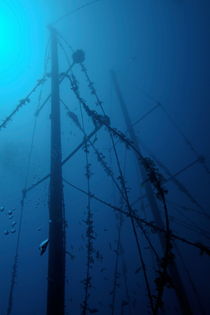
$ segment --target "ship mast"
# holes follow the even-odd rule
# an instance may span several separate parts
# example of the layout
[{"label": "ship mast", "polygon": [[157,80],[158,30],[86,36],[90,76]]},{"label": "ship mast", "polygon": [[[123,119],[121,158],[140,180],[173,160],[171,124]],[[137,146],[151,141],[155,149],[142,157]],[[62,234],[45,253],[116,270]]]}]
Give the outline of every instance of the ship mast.
[{"label": "ship mast", "polygon": [[64,315],[65,291],[65,229],[64,224],[65,220],[64,213],[63,192],[62,173],[62,163],[61,136],[60,113],[59,79],[58,43],[56,30],[51,27],[50,26],[51,44],[51,102],[51,162],[49,196],[49,244],[48,267],[48,278],[47,301],[47,315]]},{"label": "ship mast", "polygon": [[[187,315],[192,314],[192,312],[185,289],[182,282],[175,260],[169,265],[169,271],[174,283],[175,288],[177,297],[179,301],[181,311],[182,311],[183,315]],[[152,213],[157,225],[162,228],[164,228],[164,224],[159,211],[156,199],[153,192],[152,187],[150,183],[147,179],[146,172],[139,160],[137,155],[137,162],[142,179],[145,184],[145,191]],[[130,119],[126,104],[123,98],[117,79],[115,72],[111,70],[111,75],[114,86],[124,118],[130,138],[133,142],[138,151],[141,152],[140,146]],[[164,253],[165,245],[165,240],[163,235],[160,232],[158,235],[162,250]]]}]

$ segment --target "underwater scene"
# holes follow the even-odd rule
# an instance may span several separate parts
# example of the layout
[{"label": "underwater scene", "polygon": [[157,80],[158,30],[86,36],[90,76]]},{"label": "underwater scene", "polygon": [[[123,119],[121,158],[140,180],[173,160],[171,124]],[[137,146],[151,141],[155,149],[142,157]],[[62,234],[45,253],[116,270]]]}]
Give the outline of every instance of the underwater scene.
[{"label": "underwater scene", "polygon": [[1,0],[0,5],[0,286],[0,315],[176,315],[210,315],[210,0],[204,0],[29,0]]}]

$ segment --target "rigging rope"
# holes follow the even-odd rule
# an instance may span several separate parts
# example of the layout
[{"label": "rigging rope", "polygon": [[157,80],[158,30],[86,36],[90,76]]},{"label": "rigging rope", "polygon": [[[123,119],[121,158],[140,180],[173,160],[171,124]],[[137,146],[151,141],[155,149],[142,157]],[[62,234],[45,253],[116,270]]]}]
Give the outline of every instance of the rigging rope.
[{"label": "rigging rope", "polygon": [[42,78],[38,80],[36,85],[33,88],[27,95],[26,97],[19,101],[19,103],[16,107],[3,121],[0,125],[0,130],[6,127],[8,123],[12,120],[13,116],[26,104],[31,102],[30,98],[32,95],[37,89],[37,88],[45,83],[47,79],[47,75],[45,73]]},{"label": "rigging rope", "polygon": [[[115,258],[114,275],[113,287],[111,292],[110,293],[112,296],[111,310],[112,314],[113,315],[115,314],[116,304],[116,299],[117,289],[119,286],[119,285],[118,281],[120,276],[119,269],[119,259],[121,254],[122,256],[121,247],[122,230],[123,224],[123,215],[121,214],[116,213],[116,218],[118,226],[117,225],[117,230],[118,234],[117,241],[116,249],[114,250],[115,254]],[[125,148],[124,160],[124,164],[123,171],[125,177],[126,161],[126,155],[127,151]],[[125,205],[123,198],[120,195],[121,200],[120,201],[120,206],[122,209]],[[110,156],[111,162],[112,164],[112,156]],[[112,167],[113,169],[113,164]]]},{"label": "rigging rope", "polygon": [[[91,209],[90,184],[90,179],[92,174],[91,171],[91,165],[89,161],[89,154],[88,143],[89,142],[85,141],[84,148],[86,164],[86,175],[85,173],[87,180],[87,193],[88,191],[87,199],[88,197],[87,204],[87,216],[86,221],[85,221],[87,225],[86,232],[87,242],[86,246],[87,250],[87,262],[86,267],[87,265],[86,275],[85,279],[83,281],[85,292],[83,301],[81,305],[82,309],[82,315],[84,315],[88,314],[90,308],[89,306],[90,290],[92,287],[92,280],[91,271],[93,267],[94,261],[93,255],[94,251],[94,247],[93,242],[95,237],[94,232],[93,221],[94,223],[93,213]],[[80,103],[80,110],[82,125],[82,131],[83,129],[85,139],[87,138],[87,134],[86,134],[82,108]]]}]

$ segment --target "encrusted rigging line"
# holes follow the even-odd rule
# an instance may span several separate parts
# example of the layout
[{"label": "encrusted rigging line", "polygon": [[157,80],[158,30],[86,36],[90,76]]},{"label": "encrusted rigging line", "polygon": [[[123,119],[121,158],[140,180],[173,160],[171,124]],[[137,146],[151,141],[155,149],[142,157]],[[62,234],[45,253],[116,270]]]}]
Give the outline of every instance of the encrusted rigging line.
[{"label": "encrusted rigging line", "polygon": [[[105,111],[103,107],[103,103],[98,94],[95,87],[94,88],[94,83],[91,79],[88,73],[86,66],[85,67],[84,63],[80,63],[81,70],[84,74],[90,90],[91,94],[95,97],[96,101],[96,106],[99,106],[104,116],[106,117],[106,115]],[[112,140],[112,137],[111,138]]]},{"label": "encrusted rigging line", "polygon": [[[13,299],[15,284],[16,279],[17,275],[17,270],[19,254],[20,240],[22,228],[23,219],[23,215],[24,205],[26,197],[26,189],[30,172],[31,163],[32,155],[34,144],[35,135],[37,123],[37,117],[35,117],[34,122],[31,141],[28,158],[26,170],[26,174],[25,179],[24,188],[22,192],[21,206],[20,213],[19,228],[18,226],[17,240],[15,254],[12,272],[12,276],[9,291],[9,297],[8,302],[7,315],[10,315],[12,311],[13,303]],[[38,104],[40,104],[42,95],[42,90],[41,90],[39,95]]]},{"label": "encrusted rigging line", "polygon": [[31,102],[30,98],[35,91],[36,91],[38,87],[44,84],[47,79],[47,74],[44,74],[42,78],[38,80],[37,79],[37,83],[33,88],[27,95],[24,99],[20,100],[18,105],[16,107],[3,121],[0,125],[0,130],[6,127],[9,122],[10,121],[11,121],[14,115],[26,104]]},{"label": "encrusted rigging line", "polygon": [[[123,215],[116,212],[117,228],[118,234],[117,241],[117,245],[115,251],[115,258],[114,275],[113,288],[111,292],[110,293],[112,296],[111,310],[112,314],[113,315],[115,314],[116,303],[116,299],[117,289],[119,286],[119,285],[118,281],[120,276],[119,269],[119,259],[121,254],[122,256],[121,247],[121,239],[123,223]],[[127,151],[125,147],[123,174],[124,172],[124,176],[125,176],[126,166],[126,155]],[[123,198],[120,195],[120,206],[122,209],[125,205]],[[111,165],[112,163],[112,156],[110,156],[111,160]],[[112,168],[113,170],[113,166],[112,164]]]},{"label": "encrusted rigging line", "polygon": [[[151,221],[148,221],[138,216],[134,211],[130,213],[116,206],[115,206],[108,202],[98,197],[94,194],[91,193],[91,198],[106,206],[123,214],[127,217],[132,217],[136,222],[140,222],[144,224],[145,226],[149,227],[155,232],[160,232],[164,234],[168,232],[163,228],[161,228],[155,224]],[[206,246],[199,242],[195,242],[187,239],[172,232],[170,236],[172,239],[177,240],[200,250],[202,254],[206,253],[209,257],[210,255],[210,248]],[[69,186],[82,193],[83,194],[87,195],[88,193],[84,190],[73,184],[64,178],[63,177],[63,181]]]},{"label": "encrusted rigging line", "polygon": [[[84,145],[85,156],[86,164],[86,175],[85,173],[87,180],[87,193],[88,191],[87,199],[88,197],[87,204],[87,215],[86,222],[87,226],[86,230],[87,244],[86,243],[87,251],[87,264],[86,277],[83,281],[85,292],[83,302],[81,305],[82,309],[82,315],[85,315],[89,313],[89,309],[90,309],[89,305],[90,291],[92,287],[92,280],[91,271],[93,267],[94,261],[93,257],[94,249],[93,241],[95,237],[94,233],[93,222],[94,218],[93,217],[93,213],[91,209],[91,201],[90,192],[91,194],[90,185],[90,179],[92,174],[91,171],[91,165],[89,161],[89,155],[88,142],[86,141]],[[82,124],[82,128],[84,132],[84,136],[86,140],[87,137],[87,134],[86,134],[84,121],[83,114],[81,106],[79,103],[80,107],[80,111]]]}]

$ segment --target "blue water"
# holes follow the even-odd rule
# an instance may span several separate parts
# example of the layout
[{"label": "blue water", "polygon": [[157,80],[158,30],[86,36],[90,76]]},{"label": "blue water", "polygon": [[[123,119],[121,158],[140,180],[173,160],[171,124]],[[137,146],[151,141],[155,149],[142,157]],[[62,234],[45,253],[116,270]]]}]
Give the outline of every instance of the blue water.
[{"label": "blue water", "polygon": [[[0,213],[0,314],[7,314],[8,303],[20,216],[22,191],[50,172],[50,101],[46,104],[37,118],[33,115],[50,92],[50,75],[51,67],[49,25],[53,25],[59,34],[59,60],[60,72],[65,72],[72,60],[72,50],[81,49],[85,52],[85,67],[103,104],[104,111],[110,118],[112,127],[126,133],[127,128],[109,71],[114,70],[132,123],[141,120],[133,126],[143,155],[161,161],[173,175],[181,171],[175,178],[183,185],[181,189],[171,179],[163,186],[169,191],[166,195],[171,231],[184,239],[209,245],[209,190],[210,178],[208,172],[210,166],[209,131],[210,98],[209,93],[210,46],[209,37],[210,6],[209,1],[183,0],[111,0],[102,0],[83,7],[87,3],[83,0],[78,2],[51,0],[40,1],[4,0],[0,5],[0,122],[3,123],[6,118],[28,94],[42,77],[44,73],[48,73],[47,81],[30,96],[30,102],[23,106],[0,131],[0,207],[4,207]],[[152,314],[145,284],[143,269],[140,264],[133,230],[129,217],[123,216],[120,250],[117,251],[119,217],[114,210],[91,198],[91,209],[93,216],[93,262],[91,266],[91,287],[87,313],[110,314]],[[47,299],[47,277],[48,249],[40,257],[39,244],[48,238],[48,204],[49,178],[28,193],[25,201],[18,253],[17,272],[13,294],[12,315],[46,315]],[[81,315],[85,292],[83,281],[86,275],[87,249],[86,225],[87,211],[87,196],[64,183],[64,198],[66,218],[66,283],[65,314]],[[199,249],[179,241],[173,241],[173,251],[193,314],[209,314],[209,255],[201,254]],[[126,183],[130,204],[139,198],[134,207],[140,217],[149,222],[154,220],[144,188],[145,184],[140,176],[135,153],[115,138],[117,152]],[[89,147],[90,179],[90,191],[96,196],[122,209],[127,210],[111,177],[105,172],[92,147]],[[84,147],[63,167],[63,178],[87,192],[86,161]],[[62,143],[62,155],[64,159],[83,139],[84,135],[68,117],[61,101]],[[104,154],[106,163],[120,186],[119,170],[110,138],[106,128],[102,127],[92,139],[98,151]],[[157,295],[155,281],[158,268],[154,255],[140,228],[136,226],[152,294]],[[86,78],[79,65],[74,65],[73,72],[78,80],[81,94],[91,109],[103,114],[88,86]],[[77,116],[82,124],[80,105],[71,88],[67,79],[60,86],[61,99]],[[164,312],[160,310],[158,314],[182,314],[174,289],[165,287],[163,296]],[[161,258],[163,254],[160,249],[158,234],[145,227],[151,242]],[[94,128],[91,118],[82,109],[85,132],[90,133]],[[116,298],[113,305],[113,291],[116,259],[118,259],[117,273]],[[155,195],[161,216],[165,221],[163,205]],[[182,170],[200,157],[205,156],[205,163],[196,162],[187,169]],[[157,165],[160,172],[167,180],[170,176]],[[192,197],[201,205],[202,209],[193,202]],[[180,255],[175,250],[177,245]]]}]

